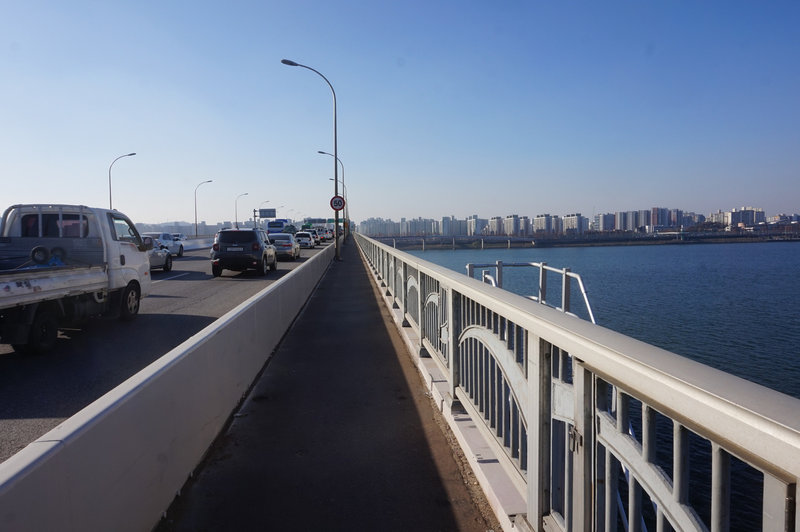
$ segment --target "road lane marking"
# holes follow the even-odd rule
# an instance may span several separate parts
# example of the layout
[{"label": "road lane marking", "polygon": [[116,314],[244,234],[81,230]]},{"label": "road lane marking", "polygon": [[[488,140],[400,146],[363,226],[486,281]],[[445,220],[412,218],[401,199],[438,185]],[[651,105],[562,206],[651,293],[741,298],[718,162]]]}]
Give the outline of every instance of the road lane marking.
[{"label": "road lane marking", "polygon": [[188,275],[193,272],[186,272],[163,279],[155,280],[150,283],[152,284],[156,284],[163,281],[175,279],[183,276]]}]

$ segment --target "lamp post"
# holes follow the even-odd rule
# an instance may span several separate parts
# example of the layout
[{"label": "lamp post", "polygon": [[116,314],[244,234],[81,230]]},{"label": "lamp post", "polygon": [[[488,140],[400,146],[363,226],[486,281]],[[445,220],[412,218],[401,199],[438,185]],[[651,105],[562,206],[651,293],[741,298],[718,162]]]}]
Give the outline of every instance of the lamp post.
[{"label": "lamp post", "polygon": [[109,209],[113,209],[112,202],[112,191],[111,182],[112,184],[111,175],[111,170],[115,162],[120,159],[124,157],[134,156],[137,154],[134,152],[128,154],[122,155],[113,160],[109,167],[108,173],[109,193]]},{"label": "lamp post", "polygon": [[198,237],[197,202],[197,189],[203,184],[210,183],[214,180],[207,180],[202,182],[197,185],[194,191],[194,212],[195,224],[194,222],[195,228],[195,237]]},{"label": "lamp post", "polygon": [[342,162],[338,157],[333,154],[321,150],[317,150],[319,154],[323,154],[335,157],[336,161],[341,165],[342,173],[342,177],[341,182],[345,199],[344,233],[345,239],[347,236],[347,228],[349,217],[347,214],[349,212],[349,208],[345,183],[345,171],[344,166]]},{"label": "lamp post", "polygon": [[242,193],[236,197],[235,204],[235,228],[239,230],[238,221],[238,199],[243,196],[248,195],[248,193]]},{"label": "lamp post", "polygon": [[[338,166],[337,123],[336,98],[335,92],[333,87],[327,78],[322,74],[309,66],[303,65],[287,59],[282,59],[281,63],[289,66],[293,66],[305,68],[319,75],[328,85],[332,93],[333,99],[333,122],[334,126],[333,130],[334,144],[334,195],[338,197]],[[339,261],[341,260],[339,240],[339,211],[334,211],[335,228],[334,232],[335,236],[334,240],[335,244],[335,260]]]}]

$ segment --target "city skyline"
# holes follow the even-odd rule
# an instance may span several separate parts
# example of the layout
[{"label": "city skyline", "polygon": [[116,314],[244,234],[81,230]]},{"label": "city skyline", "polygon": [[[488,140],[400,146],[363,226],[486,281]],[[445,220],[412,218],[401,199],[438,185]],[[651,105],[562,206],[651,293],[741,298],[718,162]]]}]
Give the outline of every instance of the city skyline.
[{"label": "city skyline", "polygon": [[461,218],[478,211],[585,213],[622,210],[653,198],[698,213],[713,212],[717,205],[758,205],[770,213],[799,211],[800,73],[793,65],[800,54],[800,3],[779,0],[765,5],[739,1],[702,4],[618,2],[467,4],[452,1],[376,4],[362,1],[244,2],[229,6],[203,1],[186,6],[154,1],[102,3],[35,0],[7,5],[0,23],[0,61],[6,82],[0,86],[0,141],[5,203],[75,203],[101,207],[111,204],[139,223],[194,219],[195,189],[199,220],[229,220],[254,208],[286,206],[279,216],[330,216],[335,160],[319,151],[333,153],[332,97],[328,86],[313,72],[280,64],[286,58],[319,70],[335,89],[338,108],[338,152],[351,218],[417,216],[443,211]]},{"label": "city skyline", "polygon": [[[544,212],[531,215],[518,213],[488,215],[485,219],[500,218],[506,218],[512,216],[524,217],[533,220],[540,216],[568,217],[576,215],[583,216],[591,221],[599,216],[650,211],[657,209],[667,211],[676,211],[688,216],[705,218],[707,222],[717,214],[735,211],[751,210],[762,212],[765,219],[770,220],[783,216],[796,219],[800,216],[799,212],[787,213],[769,213],[760,207],[750,206],[741,206],[728,209],[720,209],[707,213],[698,213],[678,208],[660,207],[651,207],[640,209],[631,209],[622,211],[602,212],[587,216],[585,213],[575,212],[560,214],[556,213]],[[182,220],[169,220],[158,222],[137,222],[137,225],[150,226],[162,226],[169,225],[175,227],[194,225],[194,222]],[[435,220],[440,221],[445,218],[460,219],[454,215],[442,215],[435,218],[427,216],[407,217],[402,215],[397,222],[405,220]],[[225,227],[234,225],[234,220],[221,220],[214,222],[203,220],[199,221],[200,226],[215,227]],[[278,218],[287,219],[293,222],[301,222],[305,220],[326,218],[322,216],[278,216]],[[393,218],[377,217],[371,217],[363,220],[357,219],[352,220],[354,225],[372,219],[382,219],[386,221],[395,222]],[[254,218],[250,216],[241,216],[239,222],[251,224]],[[482,218],[477,214],[473,214],[463,219],[474,217]]]},{"label": "city skyline", "polygon": [[737,227],[748,228],[775,223],[786,223],[797,224],[800,220],[800,213],[781,213],[769,216],[759,207],[743,207],[726,210],[720,209],[707,215],[675,208],[652,207],[644,209],[595,214],[591,218],[579,213],[556,215],[543,213],[531,216],[518,214],[498,215],[482,218],[476,213],[462,220],[451,215],[438,218],[411,218],[401,217],[399,221],[381,218],[371,218],[354,222],[361,232],[368,234],[393,234],[484,235],[527,236],[536,233],[569,234],[580,234],[592,231],[606,232],[611,231],[652,232],[660,230],[692,227],[707,223],[729,228]]}]

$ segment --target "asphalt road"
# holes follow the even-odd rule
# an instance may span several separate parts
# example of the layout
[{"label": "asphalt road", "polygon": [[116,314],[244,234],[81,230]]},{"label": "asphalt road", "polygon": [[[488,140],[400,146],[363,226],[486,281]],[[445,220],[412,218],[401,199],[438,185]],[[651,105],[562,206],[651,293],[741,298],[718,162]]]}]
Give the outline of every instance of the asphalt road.
[{"label": "asphalt road", "polygon": [[15,353],[9,345],[0,344],[0,463],[170,350],[236,306],[297,267],[321,249],[312,250],[303,249],[301,258],[294,262],[279,261],[278,270],[260,278],[254,271],[242,272],[224,271],[221,277],[215,278],[211,275],[208,249],[189,251],[180,259],[175,258],[172,272],[152,271],[152,294],[143,300],[138,317],[130,323],[108,318],[91,320],[81,329],[60,331],[56,349],[45,355],[22,355]]}]

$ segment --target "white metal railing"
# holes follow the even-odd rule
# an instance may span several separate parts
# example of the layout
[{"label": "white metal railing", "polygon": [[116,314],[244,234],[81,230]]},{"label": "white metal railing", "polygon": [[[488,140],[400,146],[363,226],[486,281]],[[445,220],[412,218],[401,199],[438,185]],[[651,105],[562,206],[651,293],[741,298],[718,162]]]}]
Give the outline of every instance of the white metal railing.
[{"label": "white metal railing", "polygon": [[534,530],[713,530],[790,530],[798,532],[796,488],[800,474],[800,400],[793,398],[459,274],[356,234],[357,242],[385,293],[420,337],[420,351],[431,356],[447,375],[449,392],[482,428],[487,440],[505,464],[521,492],[527,496],[527,514],[514,516],[517,524],[523,518]]},{"label": "white metal railing", "polygon": [[[571,295],[572,291],[571,284],[573,280],[577,282],[589,320],[593,323],[596,323],[584,284],[580,275],[571,271],[567,268],[556,268],[542,262],[505,263],[499,260],[494,263],[475,264],[471,263],[466,265],[467,275],[473,279],[475,268],[493,268],[495,273],[491,275],[486,270],[482,270],[482,280],[493,286],[503,288],[504,268],[535,268],[539,270],[537,295],[525,296],[542,304],[548,305],[571,315]],[[548,304],[547,275],[548,271],[561,276],[560,291],[561,302],[560,306]]]}]

